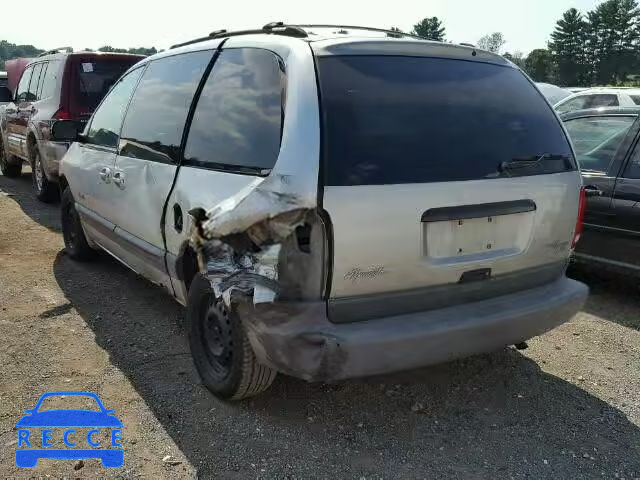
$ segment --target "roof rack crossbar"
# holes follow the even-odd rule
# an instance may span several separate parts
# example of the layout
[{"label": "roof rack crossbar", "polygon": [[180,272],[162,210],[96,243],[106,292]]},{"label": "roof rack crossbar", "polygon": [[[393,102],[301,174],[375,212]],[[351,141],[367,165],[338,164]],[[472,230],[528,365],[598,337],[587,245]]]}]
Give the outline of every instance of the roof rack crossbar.
[{"label": "roof rack crossbar", "polygon": [[62,47],[51,49],[48,50],[38,55],[38,57],[63,52],[67,52],[71,50],[72,52],[73,48],[68,46],[66,47]]},{"label": "roof rack crossbar", "polygon": [[212,32],[208,36],[198,38],[185,42],[171,46],[170,49],[176,48],[206,41],[218,38],[224,38],[234,36],[257,34],[272,34],[288,36],[299,38],[303,38],[307,37],[307,33],[301,28],[294,26],[285,25],[281,22],[272,22],[259,29],[255,29],[235,31],[219,30]]}]

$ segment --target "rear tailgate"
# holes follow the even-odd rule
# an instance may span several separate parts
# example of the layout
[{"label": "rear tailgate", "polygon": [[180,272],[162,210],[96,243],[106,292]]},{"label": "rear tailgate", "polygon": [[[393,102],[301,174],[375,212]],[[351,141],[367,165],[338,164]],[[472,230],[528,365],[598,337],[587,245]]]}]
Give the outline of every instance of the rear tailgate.
[{"label": "rear tailgate", "polygon": [[330,302],[333,321],[347,321],[445,306],[502,294],[547,283],[561,275],[569,255],[578,208],[580,179],[569,143],[556,115],[532,84],[519,71],[508,66],[482,62],[423,57],[356,55],[318,57],[318,67],[324,120],[323,161],[324,205],[333,225],[333,270]]},{"label": "rear tailgate", "polygon": [[69,56],[65,74],[65,84],[67,88],[63,95],[64,108],[68,109],[73,118],[88,118],[102,100],[111,87],[131,66],[141,60],[144,56],[117,54],[80,53]]}]

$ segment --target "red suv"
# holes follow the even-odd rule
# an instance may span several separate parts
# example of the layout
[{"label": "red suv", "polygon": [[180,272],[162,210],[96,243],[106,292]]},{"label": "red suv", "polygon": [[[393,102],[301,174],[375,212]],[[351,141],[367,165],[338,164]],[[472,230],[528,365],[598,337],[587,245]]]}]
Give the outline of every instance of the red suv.
[{"label": "red suv", "polygon": [[34,59],[23,72],[12,100],[0,112],[0,169],[4,175],[11,177],[20,176],[23,161],[31,166],[34,190],[37,198],[45,202],[54,201],[58,196],[57,182],[59,161],[68,148],[68,143],[52,141],[50,137],[51,124],[56,120],[75,120],[85,123],[111,87],[127,69],[144,57],[139,55],[93,52],[81,52],[73,53],[49,51]]}]

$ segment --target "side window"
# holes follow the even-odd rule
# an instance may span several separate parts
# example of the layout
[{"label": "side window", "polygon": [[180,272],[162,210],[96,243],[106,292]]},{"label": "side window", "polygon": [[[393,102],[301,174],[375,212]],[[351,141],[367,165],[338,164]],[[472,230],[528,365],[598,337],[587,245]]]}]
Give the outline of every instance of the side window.
[{"label": "side window", "polygon": [[637,142],[634,151],[624,172],[623,177],[633,179],[640,179],[640,142]]},{"label": "side window", "polygon": [[227,166],[257,169],[269,169],[273,167],[279,154],[283,113],[285,77],[277,57],[267,50],[247,48],[225,50],[220,54],[204,87],[195,110],[185,150],[185,158],[188,163],[206,167]]},{"label": "side window", "polygon": [[637,118],[633,116],[611,116],[607,117],[585,117],[566,121],[565,124],[575,149],[577,160],[582,170],[601,173],[606,173],[620,146],[625,139],[629,129]]},{"label": "side window", "polygon": [[586,95],[582,95],[584,96],[579,96],[566,101],[557,107],[556,110],[560,113],[564,113],[583,109],[588,108],[587,106],[589,97]]},{"label": "side window", "polygon": [[45,99],[53,97],[56,91],[57,82],[59,73],[59,60],[53,60],[48,63],[46,70],[43,67],[43,74],[41,74],[40,88],[39,97],[41,99]]},{"label": "side window", "polygon": [[588,104],[586,108],[591,108],[608,107],[619,106],[619,101],[617,95],[613,94],[598,94],[589,96],[589,100]]},{"label": "side window", "polygon": [[119,137],[124,115],[128,104],[142,72],[143,68],[138,68],[125,76],[116,84],[95,112],[92,118],[86,135],[88,143],[108,147],[117,148]]},{"label": "side window", "polygon": [[640,105],[640,95],[630,95],[630,97],[632,100],[636,105]]},{"label": "side window", "polygon": [[178,55],[157,60],[150,63],[140,81],[127,112],[122,131],[121,140],[120,155],[154,161],[170,163],[179,161],[179,153],[185,124],[196,90],[213,55],[213,51],[201,51],[192,53]]},{"label": "side window", "polygon": [[33,72],[27,94],[26,101],[34,102],[38,100],[37,91],[38,93],[38,86],[40,78],[40,75],[42,71],[43,63],[39,63],[34,66]]},{"label": "side window", "polygon": [[27,100],[28,94],[29,85],[33,70],[33,67],[30,66],[24,71],[21,77],[20,81],[16,90],[16,102],[23,102]]}]

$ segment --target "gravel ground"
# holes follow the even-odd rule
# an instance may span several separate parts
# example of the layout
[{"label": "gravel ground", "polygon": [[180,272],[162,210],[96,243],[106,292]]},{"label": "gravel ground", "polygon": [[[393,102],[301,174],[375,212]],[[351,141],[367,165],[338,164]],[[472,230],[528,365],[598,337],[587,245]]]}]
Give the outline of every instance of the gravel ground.
[{"label": "gravel ground", "polygon": [[[182,309],[162,292],[104,255],[92,264],[76,264],[64,254],[57,208],[34,201],[28,174],[19,179],[0,179],[0,477],[201,478],[610,478],[640,479],[640,294],[636,282],[585,277],[593,292],[585,310],[560,328],[531,341],[528,351],[511,349],[411,372],[328,385],[312,384],[281,376],[265,395],[242,403],[226,404],[213,397],[200,384],[190,358],[184,332]],[[17,439],[15,423],[46,390],[94,390],[123,422],[124,468],[106,471],[97,460],[88,460],[76,471],[73,461],[41,460],[36,468],[25,472],[12,463]]]}]

